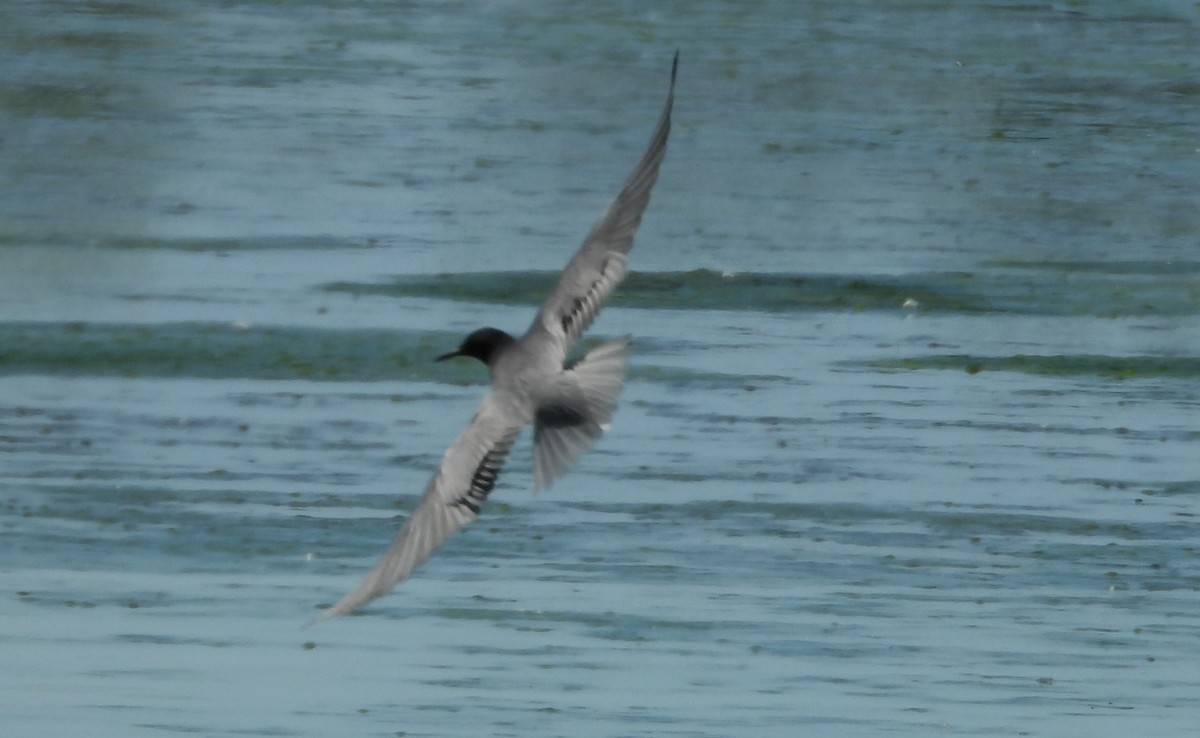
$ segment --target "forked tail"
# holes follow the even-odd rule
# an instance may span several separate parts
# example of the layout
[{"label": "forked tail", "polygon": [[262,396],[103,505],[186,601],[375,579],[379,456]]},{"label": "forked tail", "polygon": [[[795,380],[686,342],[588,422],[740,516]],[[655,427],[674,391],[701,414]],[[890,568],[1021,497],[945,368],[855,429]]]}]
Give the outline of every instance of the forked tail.
[{"label": "forked tail", "polygon": [[565,473],[603,434],[614,413],[626,370],[626,362],[632,340],[627,336],[597,345],[581,360],[562,374],[541,400],[535,414],[533,468],[535,490],[547,488],[558,477]]}]

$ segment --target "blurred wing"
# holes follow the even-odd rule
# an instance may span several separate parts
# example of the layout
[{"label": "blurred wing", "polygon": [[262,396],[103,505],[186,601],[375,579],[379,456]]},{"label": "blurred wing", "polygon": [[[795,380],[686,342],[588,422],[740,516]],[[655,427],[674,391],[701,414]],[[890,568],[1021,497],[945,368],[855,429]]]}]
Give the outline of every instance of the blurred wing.
[{"label": "blurred wing", "polygon": [[481,505],[495,484],[507,455],[521,428],[497,405],[494,394],[489,392],[469,425],[445,454],[440,467],[430,482],[420,502],[375,566],[358,585],[319,618],[323,620],[348,613],[385,593],[412,573],[458,529],[478,516]]},{"label": "blurred wing", "polygon": [[615,199],[588,235],[570,262],[542,307],[528,334],[529,339],[549,342],[557,347],[563,357],[592,322],[625,273],[626,255],[632,247],[633,239],[647,205],[665,155],[670,129],[678,56],[677,51],[672,66],[669,92],[657,125],[640,160]]}]

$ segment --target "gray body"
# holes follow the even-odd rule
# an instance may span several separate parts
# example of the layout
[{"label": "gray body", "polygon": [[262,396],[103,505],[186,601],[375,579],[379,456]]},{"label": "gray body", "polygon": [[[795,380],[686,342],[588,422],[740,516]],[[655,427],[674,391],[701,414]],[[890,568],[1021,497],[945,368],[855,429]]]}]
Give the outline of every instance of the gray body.
[{"label": "gray body", "polygon": [[678,57],[676,53],[667,100],[647,148],[621,190],[570,261],[527,332],[518,339],[496,328],[482,328],[470,334],[457,350],[438,358],[473,357],[489,366],[491,385],[468,426],[446,453],[417,506],[375,566],[357,586],[323,614],[322,620],[349,612],[383,594],[412,573],[457,529],[475,518],[497,478],[514,441],[524,426],[534,425],[534,487],[545,488],[564,472],[599,438],[614,412],[624,373],[630,338],[625,337],[599,344],[574,366],[564,366],[568,354],[625,274],[627,258],[667,148]]}]

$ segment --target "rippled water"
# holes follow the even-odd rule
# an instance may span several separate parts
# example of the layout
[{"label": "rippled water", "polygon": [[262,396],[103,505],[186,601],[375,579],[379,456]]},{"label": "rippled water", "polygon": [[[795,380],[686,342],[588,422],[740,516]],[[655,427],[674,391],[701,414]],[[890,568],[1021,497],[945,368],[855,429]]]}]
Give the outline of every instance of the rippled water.
[{"label": "rippled water", "polygon": [[[1200,123],[1194,52],[1200,19],[1194,2],[898,3],[203,3],[15,2],[0,10],[0,609],[0,710],[12,735],[732,736],[795,735],[1190,735],[1200,721],[1200,537],[1197,533],[1200,378]],[[429,362],[482,322],[518,331],[637,156],[657,113],[675,47],[683,55],[672,146],[622,289],[592,333],[636,336],[631,378],[611,435],[549,494],[531,495],[527,446],[516,452],[483,514],[397,592],[353,618],[302,628],[357,580],[394,532],[483,390],[480,368]]]}]

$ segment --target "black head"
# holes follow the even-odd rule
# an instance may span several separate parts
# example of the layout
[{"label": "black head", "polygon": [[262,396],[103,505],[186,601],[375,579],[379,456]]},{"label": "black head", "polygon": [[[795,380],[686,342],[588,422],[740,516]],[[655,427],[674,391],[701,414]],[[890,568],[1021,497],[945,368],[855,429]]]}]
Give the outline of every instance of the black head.
[{"label": "black head", "polygon": [[515,342],[514,338],[502,330],[491,328],[481,328],[471,333],[456,350],[440,356],[435,360],[440,361],[461,356],[475,358],[489,366],[499,351]]}]

